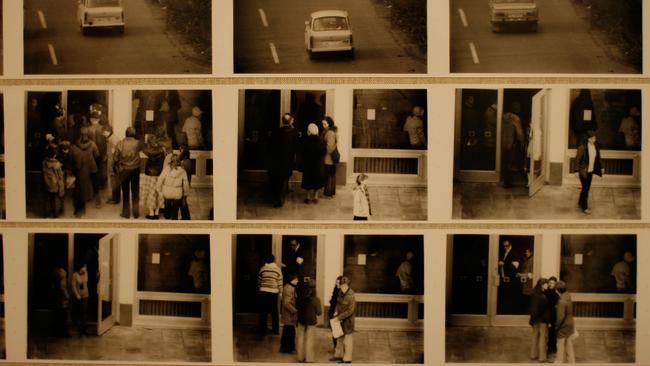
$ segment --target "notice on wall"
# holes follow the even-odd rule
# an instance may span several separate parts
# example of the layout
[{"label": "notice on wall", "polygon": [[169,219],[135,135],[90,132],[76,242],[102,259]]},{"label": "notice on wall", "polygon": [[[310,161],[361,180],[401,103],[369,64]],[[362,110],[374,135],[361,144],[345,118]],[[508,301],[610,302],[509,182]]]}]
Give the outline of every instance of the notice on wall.
[{"label": "notice on wall", "polygon": [[148,121],[154,121],[154,111],[152,110],[146,110],[145,115],[145,120]]},{"label": "notice on wall", "polygon": [[152,256],[152,264],[160,264],[160,253],[153,253]]},{"label": "notice on wall", "polygon": [[575,254],[574,259],[574,264],[577,265],[582,265],[583,263],[583,254],[581,253],[577,253],[579,254]]},{"label": "notice on wall", "polygon": [[375,120],[376,118],[376,110],[374,109],[368,109],[367,112],[367,120]]},{"label": "notice on wall", "polygon": [[586,121],[591,121],[592,119],[592,110],[585,109],[583,112],[583,120]]},{"label": "notice on wall", "polygon": [[357,264],[360,265],[366,265],[366,254],[359,254],[358,257]]}]

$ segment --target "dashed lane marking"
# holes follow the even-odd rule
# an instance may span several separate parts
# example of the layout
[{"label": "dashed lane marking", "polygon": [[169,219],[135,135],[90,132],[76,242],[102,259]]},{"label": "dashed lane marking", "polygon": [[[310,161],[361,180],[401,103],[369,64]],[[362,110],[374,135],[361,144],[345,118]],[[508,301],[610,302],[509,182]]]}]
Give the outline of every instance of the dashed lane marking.
[{"label": "dashed lane marking", "polygon": [[280,63],[277,51],[275,46],[273,42],[269,43],[269,44],[273,59],[275,64],[279,64]]},{"label": "dashed lane marking", "polygon": [[262,8],[258,8],[258,11],[260,15],[261,21],[264,27],[268,27],[268,23],[265,12],[264,11]]},{"label": "dashed lane marking", "polygon": [[469,46],[473,61],[476,64],[480,64],[477,51],[475,46],[473,42],[471,42],[470,41]]},{"label": "dashed lane marking", "polygon": [[468,24],[465,12],[464,11],[462,8],[458,8],[459,15],[462,23],[464,27],[468,27]]},{"label": "dashed lane marking", "polygon": [[52,44],[48,44],[48,48],[52,64],[54,65],[58,65],[58,61],[54,47]]},{"label": "dashed lane marking", "polygon": [[41,10],[38,10],[37,12],[41,26],[43,29],[47,29],[47,23],[44,14]]}]

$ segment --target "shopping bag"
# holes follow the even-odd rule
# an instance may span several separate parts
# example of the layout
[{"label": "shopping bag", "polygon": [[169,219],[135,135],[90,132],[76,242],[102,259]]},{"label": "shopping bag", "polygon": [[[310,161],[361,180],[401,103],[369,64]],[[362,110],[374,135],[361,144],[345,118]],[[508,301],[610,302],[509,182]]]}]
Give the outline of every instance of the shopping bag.
[{"label": "shopping bag", "polygon": [[332,331],[332,337],[335,338],[339,338],[343,336],[344,334],[343,330],[341,326],[341,322],[336,318],[332,318],[331,320],[330,318],[330,324]]}]

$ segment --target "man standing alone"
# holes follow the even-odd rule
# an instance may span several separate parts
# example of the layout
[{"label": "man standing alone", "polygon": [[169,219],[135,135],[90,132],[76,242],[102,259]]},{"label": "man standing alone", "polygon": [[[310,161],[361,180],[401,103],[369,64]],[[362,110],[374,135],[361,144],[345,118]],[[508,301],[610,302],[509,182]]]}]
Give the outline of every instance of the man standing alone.
[{"label": "man standing alone", "polygon": [[268,314],[270,313],[272,318],[272,334],[279,334],[279,323],[278,300],[282,290],[283,284],[283,278],[282,273],[275,262],[275,257],[272,253],[265,258],[265,263],[258,272],[258,286],[260,313],[260,334],[265,336],[268,330],[267,325]]},{"label": "man standing alone", "polygon": [[340,321],[344,335],[338,339],[334,356],[331,360],[340,363],[351,363],[352,359],[353,343],[353,335],[355,328],[355,312],[356,308],[355,293],[350,287],[350,281],[348,277],[344,276],[340,280],[340,289],[337,301],[336,310],[334,314],[334,318]]}]

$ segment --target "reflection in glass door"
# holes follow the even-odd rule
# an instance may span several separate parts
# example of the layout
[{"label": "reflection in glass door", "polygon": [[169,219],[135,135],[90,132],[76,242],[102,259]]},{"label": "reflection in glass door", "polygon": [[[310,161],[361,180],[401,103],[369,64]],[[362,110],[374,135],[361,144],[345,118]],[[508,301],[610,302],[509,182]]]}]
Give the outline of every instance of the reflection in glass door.
[{"label": "reflection in glass door", "polygon": [[546,167],[545,144],[548,124],[546,108],[547,102],[547,90],[542,90],[533,96],[532,101],[532,109],[529,145],[527,154],[529,159],[529,175],[528,179],[529,185],[529,196],[532,196],[540,190],[544,184],[546,173]]},{"label": "reflection in glass door", "polygon": [[488,276],[489,242],[490,239],[488,235],[454,235],[453,240],[452,281],[452,293],[451,310],[453,314],[487,315]]},{"label": "reflection in glass door", "polygon": [[496,315],[527,315],[529,311],[530,294],[532,293],[532,284],[536,276],[533,276],[534,270],[534,248],[535,236],[507,236],[503,235],[499,237],[498,260],[495,267],[498,274]]},{"label": "reflection in glass door", "polygon": [[[466,172],[471,171],[477,173],[493,172],[487,175],[492,181],[499,178],[493,173],[498,170],[497,161],[498,163],[499,129],[501,114],[499,100],[502,94],[498,90],[480,89],[463,89],[457,96],[461,100],[456,112],[460,117],[460,134],[457,138],[459,158],[459,169]],[[486,178],[480,179],[477,175],[477,180],[486,180]]]}]

